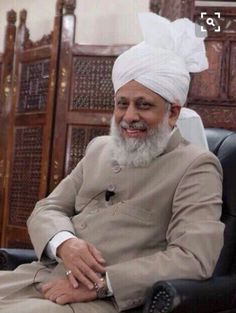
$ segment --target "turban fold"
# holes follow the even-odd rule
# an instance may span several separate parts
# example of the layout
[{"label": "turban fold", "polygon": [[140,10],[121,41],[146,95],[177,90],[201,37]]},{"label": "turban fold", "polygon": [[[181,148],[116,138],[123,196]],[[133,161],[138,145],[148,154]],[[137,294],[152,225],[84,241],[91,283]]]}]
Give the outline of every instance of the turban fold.
[{"label": "turban fold", "polygon": [[139,20],[143,35],[144,41],[134,46],[119,56],[115,61],[112,74],[112,79],[115,92],[121,87],[133,79],[158,94],[171,103],[178,102],[181,106],[186,102],[190,80],[189,72],[200,72],[208,68],[208,62],[206,56],[203,36],[199,37],[195,34],[200,34],[199,25],[195,24],[185,17],[172,22],[154,13],[140,13]]}]

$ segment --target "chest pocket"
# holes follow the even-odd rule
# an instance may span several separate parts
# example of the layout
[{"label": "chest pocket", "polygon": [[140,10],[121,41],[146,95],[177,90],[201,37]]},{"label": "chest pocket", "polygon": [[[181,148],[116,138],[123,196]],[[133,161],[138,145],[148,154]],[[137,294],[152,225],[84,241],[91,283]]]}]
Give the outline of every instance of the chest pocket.
[{"label": "chest pocket", "polygon": [[115,212],[118,214],[123,214],[128,216],[139,220],[145,222],[152,224],[156,223],[156,218],[154,213],[142,207],[141,207],[134,203],[132,203],[128,201],[123,201],[118,204],[117,203],[117,208],[115,208]]}]

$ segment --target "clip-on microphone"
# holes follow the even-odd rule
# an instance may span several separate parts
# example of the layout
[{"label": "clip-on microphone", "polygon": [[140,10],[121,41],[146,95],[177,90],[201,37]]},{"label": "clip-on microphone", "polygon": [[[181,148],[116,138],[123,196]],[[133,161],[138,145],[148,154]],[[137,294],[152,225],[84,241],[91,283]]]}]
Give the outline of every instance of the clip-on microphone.
[{"label": "clip-on microphone", "polygon": [[111,197],[115,195],[115,192],[110,190],[106,190],[105,193],[105,200],[108,202],[109,201]]}]

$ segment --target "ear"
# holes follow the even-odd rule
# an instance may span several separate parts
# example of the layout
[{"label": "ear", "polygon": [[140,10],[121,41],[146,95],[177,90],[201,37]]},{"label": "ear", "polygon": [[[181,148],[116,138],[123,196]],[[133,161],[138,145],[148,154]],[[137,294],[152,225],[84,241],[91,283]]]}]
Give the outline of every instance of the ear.
[{"label": "ear", "polygon": [[178,118],[180,113],[181,107],[178,103],[173,103],[170,108],[169,112],[169,116],[168,121],[170,127],[173,128],[176,124],[176,122]]}]

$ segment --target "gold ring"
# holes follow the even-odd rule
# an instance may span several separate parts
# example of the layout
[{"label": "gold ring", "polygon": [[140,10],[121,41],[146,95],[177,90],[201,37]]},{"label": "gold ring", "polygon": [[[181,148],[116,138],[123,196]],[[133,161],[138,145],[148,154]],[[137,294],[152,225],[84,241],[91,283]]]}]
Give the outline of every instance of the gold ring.
[{"label": "gold ring", "polygon": [[66,272],[66,276],[70,275],[72,272],[71,270],[67,270]]}]

